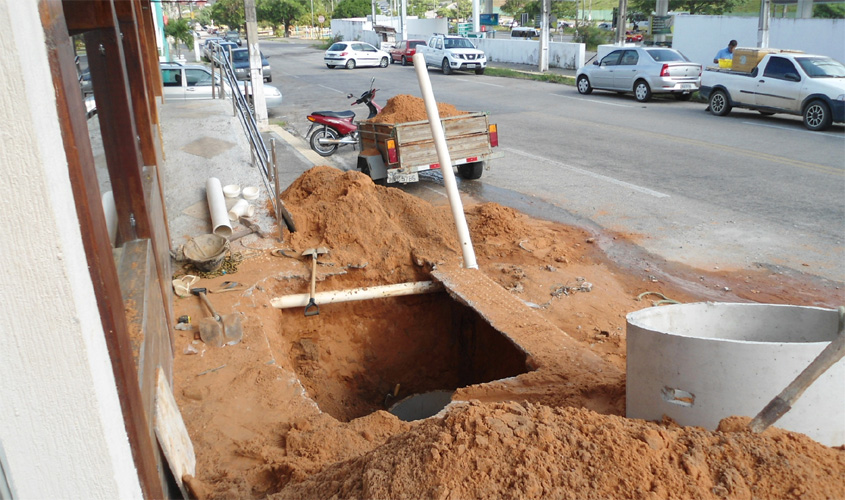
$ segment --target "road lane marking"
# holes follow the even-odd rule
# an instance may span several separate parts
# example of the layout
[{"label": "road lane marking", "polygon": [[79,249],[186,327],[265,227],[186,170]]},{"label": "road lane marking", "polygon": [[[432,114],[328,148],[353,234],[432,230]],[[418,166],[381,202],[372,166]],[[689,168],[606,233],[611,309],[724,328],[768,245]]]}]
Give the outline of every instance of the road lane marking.
[{"label": "road lane marking", "polygon": [[766,124],[754,122],[743,121],[741,123],[749,125],[772,128],[794,132],[801,132],[811,134],[815,136],[824,136],[836,138],[842,138],[842,134],[837,134],[826,132],[811,131],[807,129],[804,129],[796,127],[790,127],[775,125]]},{"label": "road lane marking", "polygon": [[576,100],[590,102],[612,106],[628,108],[635,107],[630,105],[621,104],[598,100],[588,98],[568,96],[554,93],[551,93],[550,95],[563,98]]},{"label": "road lane marking", "polygon": [[507,151],[530,158],[535,160],[542,161],[573,172],[591,177],[624,187],[645,194],[659,198],[668,198],[670,195],[656,191],[607,176],[599,174],[583,169],[575,167],[550,159],[515,149],[511,148],[501,148]]},{"label": "road lane marking", "polygon": [[483,85],[491,86],[495,87],[504,88],[504,86],[502,85],[495,84],[484,82],[483,82],[476,80],[471,80],[473,81],[458,78],[457,81],[466,82]]},{"label": "road lane marking", "polygon": [[320,84],[318,84],[318,86],[335,92],[343,94],[344,92],[327,86]]}]

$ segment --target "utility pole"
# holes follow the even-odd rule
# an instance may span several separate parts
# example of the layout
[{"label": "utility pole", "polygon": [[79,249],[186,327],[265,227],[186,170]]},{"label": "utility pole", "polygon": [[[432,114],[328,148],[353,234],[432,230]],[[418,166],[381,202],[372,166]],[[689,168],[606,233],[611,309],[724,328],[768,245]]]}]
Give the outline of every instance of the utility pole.
[{"label": "utility pole", "polygon": [[268,116],[264,91],[263,75],[261,74],[262,65],[257,33],[257,17],[255,4],[257,0],[244,0],[244,7],[250,67],[250,85],[252,89],[253,103],[256,121],[259,126],[268,126]]},{"label": "utility pole", "polygon": [[[668,0],[657,0],[656,7],[655,11],[657,16],[666,16],[668,13]],[[665,42],[666,38],[666,34],[658,34],[654,36],[655,42]],[[650,27],[653,30],[654,27],[653,18]]]},{"label": "utility pole", "polygon": [[769,20],[771,4],[771,0],[761,0],[760,14],[758,22],[758,41],[757,46],[761,48],[768,48],[769,44]]},{"label": "utility pole", "polygon": [[549,36],[550,32],[549,27],[549,13],[551,0],[542,0],[541,17],[541,31],[540,36],[538,70],[542,72],[548,71],[549,67],[548,59],[549,47]]},{"label": "utility pole", "polygon": [[619,0],[619,3],[617,11],[616,28],[616,39],[615,44],[620,46],[624,44],[625,38],[627,12],[627,0]]}]

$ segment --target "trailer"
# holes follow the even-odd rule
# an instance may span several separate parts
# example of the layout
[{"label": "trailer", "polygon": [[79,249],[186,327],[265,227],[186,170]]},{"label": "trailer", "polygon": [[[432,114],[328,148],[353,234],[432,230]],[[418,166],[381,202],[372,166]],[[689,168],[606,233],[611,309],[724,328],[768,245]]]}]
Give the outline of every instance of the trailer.
[{"label": "trailer", "polygon": [[[358,126],[360,151],[357,164],[357,168],[378,183],[406,183],[419,181],[419,172],[441,168],[428,120],[402,123],[381,123],[370,121],[360,122]],[[452,164],[463,179],[479,179],[484,169],[489,167],[490,160],[504,156],[501,152],[494,152],[493,148],[498,146],[497,124],[489,124],[487,113],[482,112],[473,112],[440,119]]]}]

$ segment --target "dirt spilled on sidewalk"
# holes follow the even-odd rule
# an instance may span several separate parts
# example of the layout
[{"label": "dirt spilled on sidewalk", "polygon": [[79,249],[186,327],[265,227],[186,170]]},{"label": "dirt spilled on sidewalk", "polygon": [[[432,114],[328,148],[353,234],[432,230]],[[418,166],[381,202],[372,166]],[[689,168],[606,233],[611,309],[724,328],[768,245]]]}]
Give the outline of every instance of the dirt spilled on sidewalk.
[{"label": "dirt spilled on sidewalk", "polygon": [[[724,300],[835,306],[842,301],[841,290],[818,288],[771,273],[682,271],[696,276],[697,287],[678,287],[654,279],[648,269],[619,269],[595,246],[596,235],[582,229],[533,219],[504,206],[468,201],[465,209],[480,272],[524,305],[528,313],[514,316],[503,310],[486,319],[445,292],[319,305],[319,316],[304,317],[302,306],[280,309],[270,306],[272,298],[308,292],[312,262],[300,254],[308,248],[327,247],[317,264],[317,293],[432,280],[432,271],[461,268],[462,254],[448,205],[424,202],[396,188],[377,186],[364,174],[317,166],[301,175],[282,195],[299,229],[280,243],[273,238],[246,237],[231,245],[242,259],[235,273],[201,280],[218,312],[244,314],[244,341],[215,350],[194,339],[194,331],[177,331],[174,389],[197,455],[197,475],[191,484],[202,498],[570,498],[574,499],[775,498],[838,498],[845,483],[845,451],[816,443],[804,435],[773,428],[758,436],[745,431],[743,418],[728,418],[717,431],[625,418],[625,315],[653,304],[636,298],[644,292],[658,292],[676,301]],[[435,417],[406,423],[385,410],[407,396],[436,390],[453,392],[453,403]],[[195,296],[175,300],[175,315],[208,316]],[[536,323],[529,315],[555,326],[551,334],[532,335],[525,326]],[[220,290],[223,281],[238,281],[239,290]],[[490,318],[503,328],[491,329]],[[511,328],[521,336],[504,335]]]}]

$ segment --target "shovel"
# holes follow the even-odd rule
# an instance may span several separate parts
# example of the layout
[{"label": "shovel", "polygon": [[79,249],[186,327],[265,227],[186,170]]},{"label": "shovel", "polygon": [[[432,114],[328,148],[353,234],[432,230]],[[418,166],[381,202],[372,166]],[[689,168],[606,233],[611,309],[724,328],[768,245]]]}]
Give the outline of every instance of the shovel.
[{"label": "shovel", "polygon": [[200,337],[203,342],[213,347],[222,347],[224,344],[231,345],[237,344],[243,338],[242,320],[240,314],[219,315],[213,307],[207,298],[207,288],[192,288],[191,293],[200,297],[211,312],[213,316],[201,319],[199,325]]},{"label": "shovel", "polygon": [[312,267],[310,291],[309,301],[305,308],[304,313],[305,316],[310,316],[319,315],[319,308],[315,302],[314,298],[316,285],[316,267],[318,255],[326,254],[328,253],[328,249],[324,247],[320,247],[316,248],[313,248],[306,250],[301,254],[304,256],[312,255]]}]

